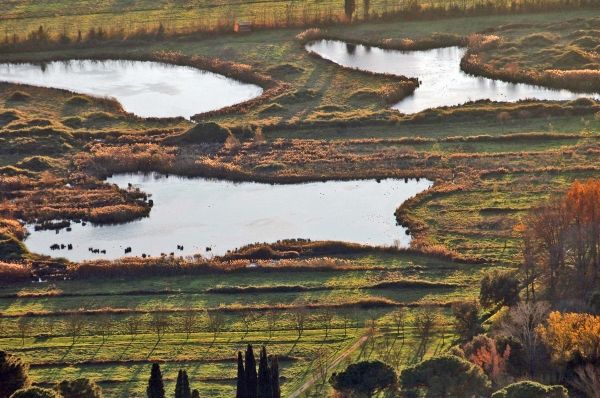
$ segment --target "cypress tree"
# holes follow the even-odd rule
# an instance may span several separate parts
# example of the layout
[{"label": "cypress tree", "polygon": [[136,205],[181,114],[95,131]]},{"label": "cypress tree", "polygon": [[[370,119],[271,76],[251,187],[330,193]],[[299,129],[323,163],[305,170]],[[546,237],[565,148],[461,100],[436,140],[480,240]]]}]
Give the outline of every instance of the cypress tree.
[{"label": "cypress tree", "polygon": [[246,384],[247,398],[257,398],[257,381],[256,362],[252,346],[251,344],[248,344],[247,349],[245,355],[245,374]]},{"label": "cypress tree", "polygon": [[187,371],[183,370],[182,373],[182,398],[191,398],[192,393],[191,392],[188,375],[187,376]]},{"label": "cypress tree", "polygon": [[159,364],[157,363],[153,363],[147,389],[147,398],[165,398],[165,393],[164,386]]},{"label": "cypress tree", "polygon": [[182,371],[181,368],[178,372],[175,389],[175,398],[183,398],[182,391]]},{"label": "cypress tree", "polygon": [[244,367],[242,352],[238,350],[237,369],[237,383],[236,398],[248,398],[247,390],[247,386]]},{"label": "cypress tree", "polygon": [[257,398],[272,398],[271,379],[266,350],[264,345],[261,350],[259,362],[258,379],[258,391]]},{"label": "cypress tree", "polygon": [[272,356],[270,359],[270,369],[271,377],[272,397],[275,398],[281,398],[281,393],[279,375],[279,369],[278,360],[276,356]]}]

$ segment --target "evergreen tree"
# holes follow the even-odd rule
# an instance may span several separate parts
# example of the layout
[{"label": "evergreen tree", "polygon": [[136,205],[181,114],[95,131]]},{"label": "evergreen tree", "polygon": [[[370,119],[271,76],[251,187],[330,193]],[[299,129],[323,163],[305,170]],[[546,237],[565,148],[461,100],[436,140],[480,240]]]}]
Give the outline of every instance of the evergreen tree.
[{"label": "evergreen tree", "polygon": [[188,376],[186,370],[179,370],[175,390],[175,398],[191,398],[191,394]]},{"label": "evergreen tree", "polygon": [[261,350],[259,362],[258,379],[258,391],[257,398],[272,398],[271,376],[270,371],[268,364],[267,354],[265,345]]},{"label": "evergreen tree", "polygon": [[272,356],[270,359],[270,374],[271,378],[272,398],[281,398],[281,392],[279,378],[279,369],[278,360],[276,356]]},{"label": "evergreen tree", "polygon": [[159,364],[154,362],[151,369],[151,373],[148,384],[147,391],[147,398],[165,398],[165,393],[164,386]]},{"label": "evergreen tree", "polygon": [[191,398],[200,398],[200,395],[198,390],[196,389],[195,388],[192,392]]},{"label": "evergreen tree", "polygon": [[7,398],[13,394],[17,390],[29,387],[31,383],[28,374],[29,366],[18,357],[0,350],[0,398]]},{"label": "evergreen tree", "polygon": [[236,398],[248,398],[247,390],[247,386],[244,367],[242,352],[238,350],[237,375],[237,383]]},{"label": "evergreen tree", "polygon": [[257,377],[255,356],[254,355],[252,345],[248,343],[247,349],[245,355],[245,372],[246,386],[247,398],[257,398]]}]

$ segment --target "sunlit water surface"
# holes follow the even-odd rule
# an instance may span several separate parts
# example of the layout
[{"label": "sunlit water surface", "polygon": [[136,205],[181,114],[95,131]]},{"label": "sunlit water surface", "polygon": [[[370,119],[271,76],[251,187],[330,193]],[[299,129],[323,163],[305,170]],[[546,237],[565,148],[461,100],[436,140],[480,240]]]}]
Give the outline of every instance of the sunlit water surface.
[{"label": "sunlit water surface", "polygon": [[[25,242],[30,250],[57,257],[61,256],[77,261],[94,258],[122,258],[125,247],[131,247],[133,256],[144,254],[156,256],[173,252],[177,255],[207,254],[206,247],[212,247],[210,254],[222,254],[231,249],[255,242],[272,242],[288,238],[306,238],[314,240],[337,240],[377,245],[409,245],[410,239],[404,228],[396,224],[394,212],[405,200],[430,187],[432,183],[424,179],[396,180],[398,179],[337,181],[279,185],[245,182],[241,183],[197,178],[190,179],[173,176],[126,174],[112,177],[108,181],[125,188],[130,183],[151,195],[154,205],[148,218],[119,225],[99,226],[73,224],[71,232],[35,231],[29,226],[31,234]],[[73,244],[73,250],[51,251],[50,246],[54,244]],[[106,250],[106,254],[92,254],[89,247]],[[184,251],[177,250],[177,245],[184,245]]]},{"label": "sunlit water surface", "polygon": [[350,44],[341,41],[321,40],[307,45],[306,49],[340,65],[370,71],[418,78],[421,84],[412,95],[402,100],[392,107],[403,113],[409,114],[436,107],[459,105],[469,101],[487,99],[496,101],[511,102],[527,99],[550,100],[570,100],[582,97],[591,97],[600,98],[598,94],[588,94],[574,93],[567,90],[557,90],[526,84],[515,84],[487,78],[474,76],[464,73],[460,68],[460,61],[467,49],[459,47],[448,47],[423,51],[409,51],[385,50],[381,48]]},{"label": "sunlit water surface", "polygon": [[83,60],[49,62],[43,65],[25,64],[0,64],[0,81],[63,89],[96,96],[114,98],[120,102],[125,110],[141,117],[175,117],[180,116],[188,118],[199,113],[215,110],[251,99],[260,95],[263,90],[258,86],[239,82],[221,75],[184,66],[178,66],[155,62],[116,60],[99,61]]}]

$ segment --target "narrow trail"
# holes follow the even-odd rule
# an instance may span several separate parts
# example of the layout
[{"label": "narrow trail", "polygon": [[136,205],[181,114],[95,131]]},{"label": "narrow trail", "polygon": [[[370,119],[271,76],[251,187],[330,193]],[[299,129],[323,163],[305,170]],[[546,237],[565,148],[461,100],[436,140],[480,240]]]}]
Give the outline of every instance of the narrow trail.
[{"label": "narrow trail", "polygon": [[[365,335],[360,338],[350,347],[338,355],[331,363],[327,369],[328,374],[330,372],[338,366],[340,362],[346,358],[351,354],[362,346],[368,340],[368,336]],[[292,393],[288,395],[288,398],[298,398],[304,392],[314,385],[317,380],[317,376],[310,376],[308,380]]]}]

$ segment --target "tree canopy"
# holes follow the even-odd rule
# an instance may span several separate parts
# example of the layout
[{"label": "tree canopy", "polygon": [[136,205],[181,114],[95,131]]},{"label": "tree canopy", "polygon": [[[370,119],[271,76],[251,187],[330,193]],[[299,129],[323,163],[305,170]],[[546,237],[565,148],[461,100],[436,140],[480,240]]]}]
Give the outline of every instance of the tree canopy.
[{"label": "tree canopy", "polygon": [[481,368],[459,357],[452,355],[444,355],[425,360],[411,367],[404,369],[400,376],[400,384],[403,391],[407,391],[416,392],[421,391],[425,393],[425,397],[430,398],[468,398],[478,396],[486,393],[490,387],[490,381]]},{"label": "tree canopy", "polygon": [[19,357],[3,351],[0,351],[0,380],[3,380],[0,384],[0,398],[8,398],[17,390],[28,387],[31,384],[28,376],[28,365],[23,362]]},{"label": "tree canopy", "polygon": [[37,387],[30,387],[28,388],[18,390],[11,395],[10,398],[63,398],[54,390]]},{"label": "tree canopy", "polygon": [[392,367],[380,361],[364,361],[358,363],[349,365],[345,370],[339,373],[334,373],[330,378],[329,382],[335,390],[348,393],[355,393],[371,397],[376,393],[395,385],[397,381],[397,377]]},{"label": "tree canopy", "polygon": [[71,381],[66,380],[59,383],[57,387],[57,391],[65,398],[103,398],[103,394],[101,389],[95,382],[90,380],[86,378],[80,378],[75,380]]},{"label": "tree canopy", "polygon": [[492,394],[492,398],[568,398],[568,391],[564,387],[559,385],[551,386],[547,386],[536,382],[528,381],[524,381],[512,384],[511,384]]}]

